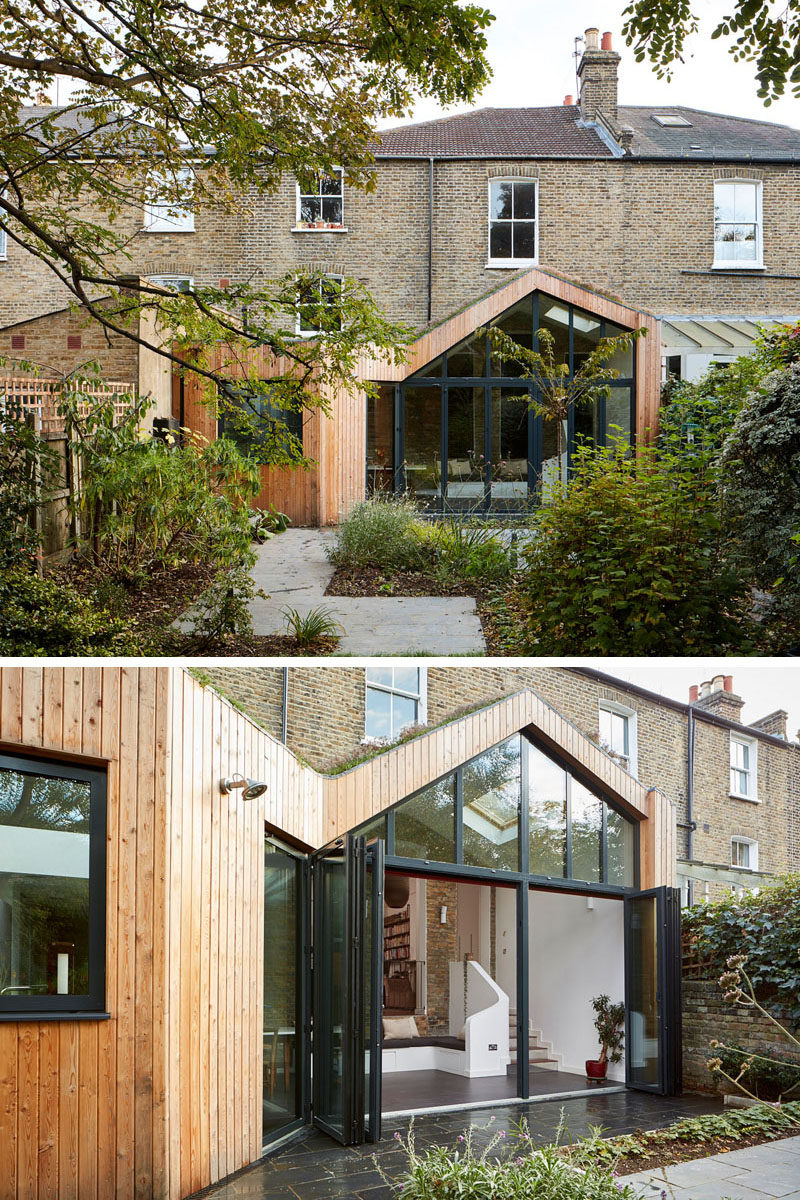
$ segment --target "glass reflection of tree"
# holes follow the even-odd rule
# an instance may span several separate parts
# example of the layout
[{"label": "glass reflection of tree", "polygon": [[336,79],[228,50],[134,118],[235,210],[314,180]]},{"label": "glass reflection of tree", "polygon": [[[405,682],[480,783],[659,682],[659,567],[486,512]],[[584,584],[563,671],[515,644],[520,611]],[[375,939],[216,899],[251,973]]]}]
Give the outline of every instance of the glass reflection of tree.
[{"label": "glass reflection of tree", "polygon": [[566,874],[566,790],[567,776],[565,771],[535,747],[530,747],[530,868],[532,873],[563,878]]},{"label": "glass reflection of tree", "polygon": [[395,820],[395,850],[399,856],[450,862],[454,861],[455,776],[451,775],[437,782],[404,803],[397,809]]},{"label": "glass reflection of tree", "polygon": [[[516,736],[489,750],[463,769],[463,798],[465,814],[463,835],[465,861],[513,870],[518,868],[518,821],[520,794],[520,738]],[[482,819],[480,829],[472,828],[468,822],[468,809]]]},{"label": "glass reflection of tree", "polygon": [[0,824],[86,833],[89,831],[90,789],[88,782],[74,780],[42,777],[3,769],[0,773]]}]

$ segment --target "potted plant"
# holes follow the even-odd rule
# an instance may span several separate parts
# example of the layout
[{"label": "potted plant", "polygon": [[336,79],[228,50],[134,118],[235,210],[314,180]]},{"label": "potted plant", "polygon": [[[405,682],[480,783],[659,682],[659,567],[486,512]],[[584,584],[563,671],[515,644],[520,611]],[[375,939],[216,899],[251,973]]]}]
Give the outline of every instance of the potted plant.
[{"label": "potted plant", "polygon": [[616,1064],[621,1061],[624,1038],[623,1032],[625,1016],[624,1003],[612,1003],[608,995],[602,994],[593,999],[592,1004],[595,1015],[594,1022],[601,1048],[600,1057],[595,1060],[586,1060],[585,1065],[587,1078],[600,1080],[605,1079],[609,1062]]}]

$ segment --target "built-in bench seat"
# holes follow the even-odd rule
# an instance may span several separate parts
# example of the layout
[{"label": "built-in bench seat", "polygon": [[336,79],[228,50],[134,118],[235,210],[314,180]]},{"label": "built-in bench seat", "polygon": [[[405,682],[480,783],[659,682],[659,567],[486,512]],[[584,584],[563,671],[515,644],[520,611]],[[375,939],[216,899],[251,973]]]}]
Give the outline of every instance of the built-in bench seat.
[{"label": "built-in bench seat", "polygon": [[407,1038],[385,1038],[381,1044],[384,1050],[420,1047],[444,1047],[461,1051],[465,1051],[465,1039],[447,1035],[422,1036]]},{"label": "built-in bench seat", "polygon": [[437,1070],[458,1074],[467,1074],[467,1060],[465,1039],[449,1035],[426,1036],[391,1038],[384,1038],[382,1045],[382,1068],[384,1072],[395,1072]]}]

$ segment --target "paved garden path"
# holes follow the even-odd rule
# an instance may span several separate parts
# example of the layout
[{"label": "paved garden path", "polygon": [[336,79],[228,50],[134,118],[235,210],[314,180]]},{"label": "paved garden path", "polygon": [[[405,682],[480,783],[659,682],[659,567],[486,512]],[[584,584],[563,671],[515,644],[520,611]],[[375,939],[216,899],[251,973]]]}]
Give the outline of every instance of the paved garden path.
[{"label": "paved garden path", "polygon": [[657,1200],[665,1190],[669,1200],[730,1200],[800,1200],[800,1137],[793,1137],[674,1165],[658,1172],[642,1172],[625,1178],[623,1182],[635,1185],[638,1193],[644,1200]]},{"label": "paved garden path", "polygon": [[[393,1136],[396,1131],[405,1134],[410,1126],[407,1118],[386,1118],[380,1143],[344,1148],[318,1130],[310,1130],[297,1140],[203,1194],[209,1200],[362,1200],[396,1200],[396,1191],[387,1186],[376,1167],[376,1158],[386,1176],[393,1179],[402,1171],[406,1161]],[[710,1097],[659,1097],[627,1091],[611,1095],[593,1094],[588,1097],[563,1101],[528,1102],[416,1117],[413,1123],[417,1148],[438,1144],[456,1148],[458,1135],[473,1127],[475,1148],[480,1149],[500,1129],[512,1138],[522,1115],[527,1118],[532,1139],[538,1146],[553,1142],[563,1112],[571,1138],[588,1135],[592,1126],[602,1126],[606,1136],[665,1126],[681,1118],[722,1110],[721,1100]],[[676,1190],[676,1200],[695,1200],[691,1193]]]},{"label": "paved garden path", "polygon": [[268,595],[268,599],[255,598],[250,605],[255,634],[264,635],[287,632],[282,610],[292,608],[304,615],[311,609],[322,606],[329,610],[345,631],[338,648],[339,654],[360,656],[418,654],[446,656],[484,654],[486,649],[474,598],[468,597],[325,597],[324,592],[334,571],[325,554],[325,545],[335,537],[332,531],[291,528],[258,548],[258,558],[252,573],[256,583]]}]

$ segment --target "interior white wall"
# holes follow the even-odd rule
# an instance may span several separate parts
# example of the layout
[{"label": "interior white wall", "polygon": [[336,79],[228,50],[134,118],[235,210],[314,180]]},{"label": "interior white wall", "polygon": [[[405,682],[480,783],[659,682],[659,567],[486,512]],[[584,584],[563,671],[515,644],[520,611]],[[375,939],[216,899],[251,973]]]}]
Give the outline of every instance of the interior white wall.
[{"label": "interior white wall", "polygon": [[[563,1070],[585,1073],[585,1060],[598,1058],[599,1051],[591,1000],[604,992],[615,1002],[624,1000],[623,905],[621,901],[594,897],[592,910],[587,907],[587,897],[532,890],[529,895],[530,1011],[532,1028],[541,1031],[544,1041],[551,1043],[555,1055],[560,1056]],[[609,1065],[608,1078],[624,1080],[624,1061],[617,1065]]]},{"label": "interior white wall", "polygon": [[509,998],[511,1011],[517,1011],[516,951],[516,889],[497,888],[496,895],[495,927],[496,931],[496,982]]}]

